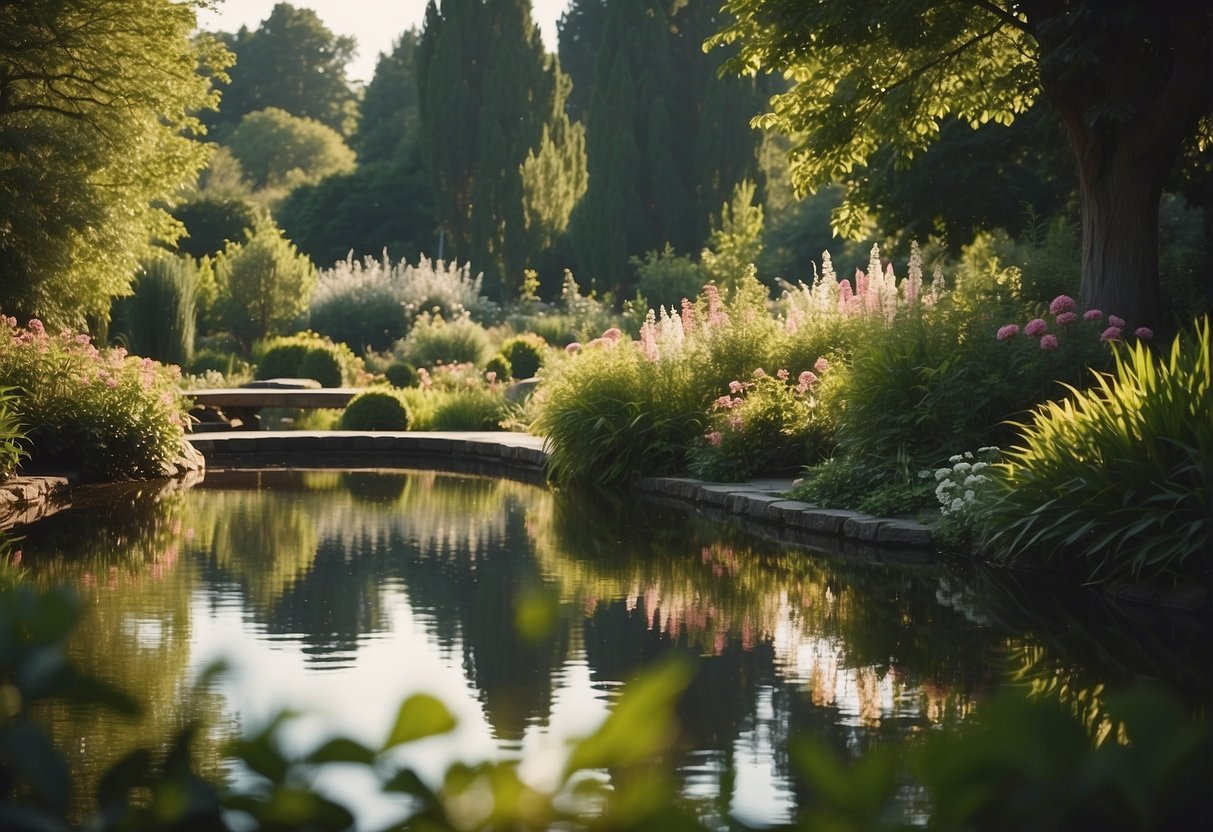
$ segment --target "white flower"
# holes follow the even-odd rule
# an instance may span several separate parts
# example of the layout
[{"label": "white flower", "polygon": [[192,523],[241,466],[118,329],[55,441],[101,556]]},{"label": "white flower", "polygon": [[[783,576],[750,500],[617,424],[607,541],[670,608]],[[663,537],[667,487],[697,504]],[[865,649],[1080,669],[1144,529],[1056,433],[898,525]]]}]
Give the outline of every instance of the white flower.
[{"label": "white flower", "polygon": [[1000,449],[996,446],[986,446],[978,449],[978,453],[985,453],[990,452],[997,453]]},{"label": "white flower", "polygon": [[969,463],[965,462],[958,462],[953,469],[954,473],[959,474],[967,474],[971,472],[973,466]]},{"label": "white flower", "polygon": [[967,502],[973,502],[976,496],[974,491],[971,489],[964,491],[964,500]]},{"label": "white flower", "polygon": [[941,481],[950,476],[952,472],[950,468],[940,468],[935,470],[935,478],[937,481]]},{"label": "white flower", "polygon": [[950,511],[954,512],[962,510],[964,507],[964,502],[959,498],[955,498],[952,502],[950,506]]},{"label": "white flower", "polygon": [[918,472],[919,479],[928,479],[932,476],[932,472],[925,469],[923,469]]},{"label": "white flower", "polygon": [[965,478],[963,484],[966,486],[972,486],[986,481],[987,477],[971,474]]},{"label": "white flower", "polygon": [[975,473],[985,469],[989,467],[989,463],[980,461],[973,464],[972,469]]},{"label": "white flower", "polygon": [[963,455],[965,459],[969,459],[970,460],[974,458],[974,454],[970,451],[966,451]]},{"label": "white flower", "polygon": [[948,461],[953,464],[963,461],[963,456],[959,454],[950,457]]}]

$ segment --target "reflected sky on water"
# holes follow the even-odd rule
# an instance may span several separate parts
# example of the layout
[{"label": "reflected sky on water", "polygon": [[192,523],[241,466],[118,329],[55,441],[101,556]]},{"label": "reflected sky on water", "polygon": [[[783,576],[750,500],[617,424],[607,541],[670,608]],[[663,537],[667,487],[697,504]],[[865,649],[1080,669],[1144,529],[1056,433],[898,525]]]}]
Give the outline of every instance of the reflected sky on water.
[{"label": "reflected sky on water", "polygon": [[[627,679],[673,651],[691,658],[697,671],[678,708],[681,730],[670,759],[682,793],[706,817],[738,816],[752,823],[788,821],[801,799],[789,765],[789,738],[812,735],[845,755],[960,723],[1005,684],[1067,698],[1096,730],[1107,691],[1146,678],[1167,680],[1194,703],[1209,700],[1208,637],[1182,620],[1138,616],[1087,593],[1059,595],[1041,582],[951,564],[868,560],[763,540],[672,508],[567,494],[507,480],[445,472],[276,471],[208,473],[203,485],[188,489],[135,486],[110,491],[24,531],[25,562],[35,582],[73,584],[86,602],[85,619],[71,647],[84,668],[144,697],[149,713],[140,724],[52,708],[46,714],[83,787],[134,745],[162,741],[196,714],[212,726],[200,752],[202,767],[220,777],[222,740],[238,731],[257,729],[285,707],[303,714],[289,724],[288,744],[302,750],[337,732],[376,746],[383,741],[403,697],[420,690],[441,696],[460,721],[455,733],[410,747],[407,759],[434,782],[451,761],[518,756],[525,778],[541,786],[559,776],[568,739],[592,732]],[[319,784],[358,801],[371,828],[393,816],[400,807],[370,799],[371,785],[348,778]],[[199,671],[221,658],[232,668],[199,695],[190,691]]]}]

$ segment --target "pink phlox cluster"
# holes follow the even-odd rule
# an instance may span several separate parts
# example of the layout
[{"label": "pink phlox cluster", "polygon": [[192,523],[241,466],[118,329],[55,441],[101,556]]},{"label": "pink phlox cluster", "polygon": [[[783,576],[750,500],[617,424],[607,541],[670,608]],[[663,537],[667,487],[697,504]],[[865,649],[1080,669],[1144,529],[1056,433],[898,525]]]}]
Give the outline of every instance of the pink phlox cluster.
[{"label": "pink phlox cluster", "polygon": [[613,343],[618,342],[622,337],[622,331],[617,327],[611,327],[604,331],[601,337],[604,340]]},{"label": "pink phlox cluster", "polygon": [[1076,303],[1072,297],[1062,294],[1053,299],[1050,304],[1049,309],[1050,313],[1056,317],[1064,313],[1070,312],[1076,308]]},{"label": "pink phlox cluster", "polygon": [[579,342],[574,341],[565,346],[565,352],[570,355],[574,355],[578,353],[583,349],[583,345]]},{"label": "pink phlox cluster", "polygon": [[728,384],[731,394],[737,394],[749,388],[752,384],[739,381],[740,380],[733,380]]},{"label": "pink phlox cluster", "polygon": [[713,408],[719,410],[728,410],[742,403],[742,398],[734,398],[728,394],[718,397],[713,404]]},{"label": "pink phlox cluster", "polygon": [[1127,323],[1121,318],[1115,315],[1108,315],[1108,322],[1111,327],[1123,330]]},{"label": "pink phlox cluster", "polygon": [[1047,351],[1057,349],[1059,345],[1057,337],[1052,334],[1046,334],[1041,337],[1039,345],[1041,349]]},{"label": "pink phlox cluster", "polygon": [[1007,324],[999,328],[996,335],[997,340],[1001,341],[1006,340],[1015,336],[1020,332],[1020,327],[1016,324]]},{"label": "pink phlox cluster", "polygon": [[730,415],[726,421],[726,423],[730,429],[736,432],[740,432],[744,427],[744,420],[741,416],[735,415]]},{"label": "pink phlox cluster", "polygon": [[1073,312],[1067,311],[1056,315],[1055,320],[1058,325],[1063,326],[1069,326],[1078,320],[1077,314]]},{"label": "pink phlox cluster", "polygon": [[787,381],[790,375],[788,369],[780,368],[776,374],[777,378],[781,381]]},{"label": "pink phlox cluster", "polygon": [[[1100,341],[1105,342],[1117,340],[1120,340],[1122,336],[1122,328],[1113,325],[1106,328],[1100,335]],[[1113,319],[1110,315],[1109,322]]]},{"label": "pink phlox cluster", "polygon": [[418,374],[419,388],[429,390],[434,382],[431,375],[427,369],[423,367],[418,369]]},{"label": "pink phlox cluster", "polygon": [[798,377],[798,382],[796,388],[797,392],[803,394],[807,392],[819,379],[813,372],[807,370],[800,373]]},{"label": "pink phlox cluster", "polygon": [[814,364],[814,369],[818,374],[823,374],[829,371],[830,367],[830,362],[824,357],[819,357]]},{"label": "pink phlox cluster", "polygon": [[1041,336],[1047,332],[1047,324],[1042,318],[1035,318],[1028,322],[1024,329],[1024,333],[1029,336],[1036,337]]},{"label": "pink phlox cluster", "polygon": [[1153,330],[1147,327],[1139,327],[1134,330],[1134,336],[1142,340],[1149,340],[1153,338]]},{"label": "pink phlox cluster", "polygon": [[705,435],[706,442],[715,447],[719,447],[722,443],[723,439],[723,434],[719,431],[711,431]]},{"label": "pink phlox cluster", "polygon": [[1083,320],[1089,322],[1101,320],[1103,317],[1102,311],[1098,309],[1090,309],[1082,314]]}]

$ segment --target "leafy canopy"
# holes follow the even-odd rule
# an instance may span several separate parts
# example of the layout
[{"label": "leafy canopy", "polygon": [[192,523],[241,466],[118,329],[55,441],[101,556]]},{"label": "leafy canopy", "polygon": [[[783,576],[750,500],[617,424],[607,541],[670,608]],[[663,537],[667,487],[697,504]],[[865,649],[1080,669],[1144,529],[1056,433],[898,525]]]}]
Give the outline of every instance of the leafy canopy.
[{"label": "leafy canopy", "polygon": [[[812,3],[784,3],[767,0],[726,0],[725,7],[735,20],[707,42],[710,48],[735,43],[740,49],[725,63],[729,70],[745,73],[782,72],[792,83],[788,91],[771,97],[771,111],[754,119],[754,125],[794,136],[790,154],[792,180],[800,195],[834,182],[845,181],[883,148],[905,162],[927,148],[940,134],[940,122],[950,114],[976,127],[989,122],[1008,125],[1031,105],[1040,90],[1037,41],[1026,33],[1019,12],[983,2],[938,4],[924,0],[824,0]],[[856,231],[864,213],[850,201],[835,212],[835,225],[840,234]]]},{"label": "leafy canopy", "polygon": [[0,303],[6,312],[23,318],[38,316],[53,324],[81,324],[86,315],[106,316],[113,296],[126,294],[140,257],[149,252],[153,240],[173,241],[180,230],[164,208],[182,187],[190,183],[205,160],[208,148],[192,138],[201,132],[196,113],[216,104],[210,78],[220,77],[230,56],[213,40],[193,37],[200,0],[28,0],[0,3],[0,269],[5,281]]}]

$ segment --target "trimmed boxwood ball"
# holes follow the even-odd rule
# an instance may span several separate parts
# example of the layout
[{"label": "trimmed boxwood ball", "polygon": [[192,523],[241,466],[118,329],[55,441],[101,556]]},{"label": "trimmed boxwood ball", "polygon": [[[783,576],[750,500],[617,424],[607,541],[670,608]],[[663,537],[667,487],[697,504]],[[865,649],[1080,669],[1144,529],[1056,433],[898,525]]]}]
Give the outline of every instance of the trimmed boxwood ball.
[{"label": "trimmed boxwood ball", "polygon": [[329,388],[341,387],[343,380],[342,365],[336,353],[333,349],[325,347],[317,347],[307,351],[298,365],[298,377],[312,379],[320,383],[322,387]]},{"label": "trimmed boxwood ball", "polygon": [[407,362],[397,361],[388,365],[384,371],[385,376],[389,383],[398,388],[408,388],[414,386],[417,381],[417,372],[415,367]]},{"label": "trimmed boxwood ball", "polygon": [[340,419],[339,428],[343,430],[407,430],[412,421],[411,414],[405,402],[392,390],[385,388],[373,388],[360,393],[350,401]]},{"label": "trimmed boxwood ball", "polygon": [[507,380],[512,378],[512,366],[508,358],[499,353],[491,358],[486,364],[484,368],[486,373],[491,372],[495,373],[498,380]]},{"label": "trimmed boxwood ball", "polygon": [[500,352],[508,361],[512,370],[510,377],[517,379],[526,379],[535,376],[542,365],[548,346],[544,339],[532,333],[525,333],[508,339],[503,343]]},{"label": "trimmed boxwood ball", "polygon": [[259,380],[278,378],[291,378],[298,377],[300,365],[308,351],[308,347],[304,344],[297,341],[284,341],[269,347],[262,355],[257,362],[255,377]]}]

